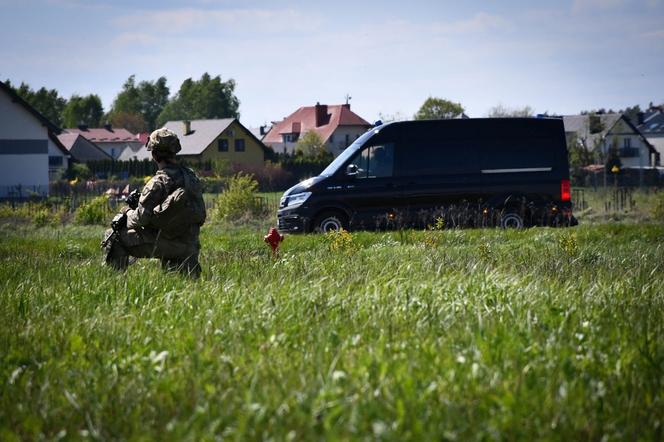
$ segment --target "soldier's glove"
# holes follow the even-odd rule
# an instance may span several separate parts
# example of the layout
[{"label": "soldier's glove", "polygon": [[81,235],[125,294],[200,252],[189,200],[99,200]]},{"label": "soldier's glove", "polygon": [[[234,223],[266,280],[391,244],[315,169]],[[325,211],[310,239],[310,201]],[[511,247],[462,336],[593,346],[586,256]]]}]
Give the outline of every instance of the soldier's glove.
[{"label": "soldier's glove", "polygon": [[115,215],[111,222],[111,226],[114,231],[118,231],[126,227],[127,225],[127,214],[122,212]]},{"label": "soldier's glove", "polygon": [[140,197],[140,193],[137,188],[129,194],[127,198],[126,203],[131,209],[136,209],[138,206],[139,201]]}]

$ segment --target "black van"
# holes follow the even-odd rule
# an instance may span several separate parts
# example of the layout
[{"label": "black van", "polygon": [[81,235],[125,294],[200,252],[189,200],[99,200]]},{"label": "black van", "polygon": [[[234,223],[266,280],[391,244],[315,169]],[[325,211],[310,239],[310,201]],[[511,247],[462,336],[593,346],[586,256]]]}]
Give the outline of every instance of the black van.
[{"label": "black van", "polygon": [[286,191],[281,199],[278,214],[278,229],[291,232],[366,229],[410,226],[421,227],[442,218],[446,226],[497,226],[517,228],[536,225],[566,226],[577,224],[571,210],[571,196],[567,150],[562,118],[506,118],[502,119],[465,119],[395,122],[375,127],[362,135],[317,176],[304,181]]}]

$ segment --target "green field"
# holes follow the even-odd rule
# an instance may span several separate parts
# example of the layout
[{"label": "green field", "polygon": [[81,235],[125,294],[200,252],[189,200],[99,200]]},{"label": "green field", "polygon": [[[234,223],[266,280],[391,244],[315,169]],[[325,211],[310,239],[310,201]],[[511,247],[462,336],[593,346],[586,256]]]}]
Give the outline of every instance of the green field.
[{"label": "green field", "polygon": [[0,229],[0,440],[74,439],[257,440],[379,439],[392,440],[544,439],[565,440],[662,440],[664,420],[664,226],[631,224],[582,225],[572,229],[402,231],[329,236],[287,236],[279,258],[272,258],[261,238],[266,232],[210,224],[202,230],[204,278],[195,282],[161,271],[157,262],[142,260],[121,275],[101,266],[98,245],[102,227],[36,227],[6,222]]}]

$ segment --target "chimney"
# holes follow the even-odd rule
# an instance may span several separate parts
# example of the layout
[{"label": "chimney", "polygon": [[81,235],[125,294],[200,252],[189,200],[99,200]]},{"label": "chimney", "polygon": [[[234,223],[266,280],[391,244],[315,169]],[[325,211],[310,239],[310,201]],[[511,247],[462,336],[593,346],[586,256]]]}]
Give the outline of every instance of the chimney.
[{"label": "chimney", "polygon": [[109,131],[112,131],[112,127],[111,123],[106,122],[108,123],[104,124],[104,128]]},{"label": "chimney", "polygon": [[262,125],[262,127],[261,125],[259,129],[260,131],[260,135],[265,135],[267,132],[267,127],[266,125]]},{"label": "chimney", "polygon": [[637,115],[637,125],[640,125],[644,123],[644,112],[639,112]]},{"label": "chimney", "polygon": [[189,135],[191,132],[191,122],[188,120],[184,120],[183,123],[183,131],[184,135]]},{"label": "chimney", "polygon": [[78,129],[82,131],[88,131],[88,126],[85,124],[81,122],[78,126]]},{"label": "chimney", "polygon": [[322,105],[318,102],[317,102],[315,107],[316,127],[323,126],[321,125],[327,124],[327,105]]},{"label": "chimney", "polygon": [[342,104],[342,108],[343,107],[347,109],[350,110],[350,103],[344,103],[346,104]]}]

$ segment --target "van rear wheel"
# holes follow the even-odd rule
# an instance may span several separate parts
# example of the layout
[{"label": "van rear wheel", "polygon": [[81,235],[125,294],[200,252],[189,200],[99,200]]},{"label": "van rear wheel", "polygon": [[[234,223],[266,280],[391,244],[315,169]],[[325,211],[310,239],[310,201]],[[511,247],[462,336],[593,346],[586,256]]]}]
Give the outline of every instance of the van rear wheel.
[{"label": "van rear wheel", "polygon": [[347,219],[345,215],[338,211],[325,211],[318,216],[315,221],[313,226],[313,230],[317,232],[324,232],[346,230],[348,229]]},{"label": "van rear wheel", "polygon": [[520,214],[511,211],[503,214],[500,219],[500,224],[501,228],[508,229],[521,229],[524,227],[524,223],[523,219]]}]

